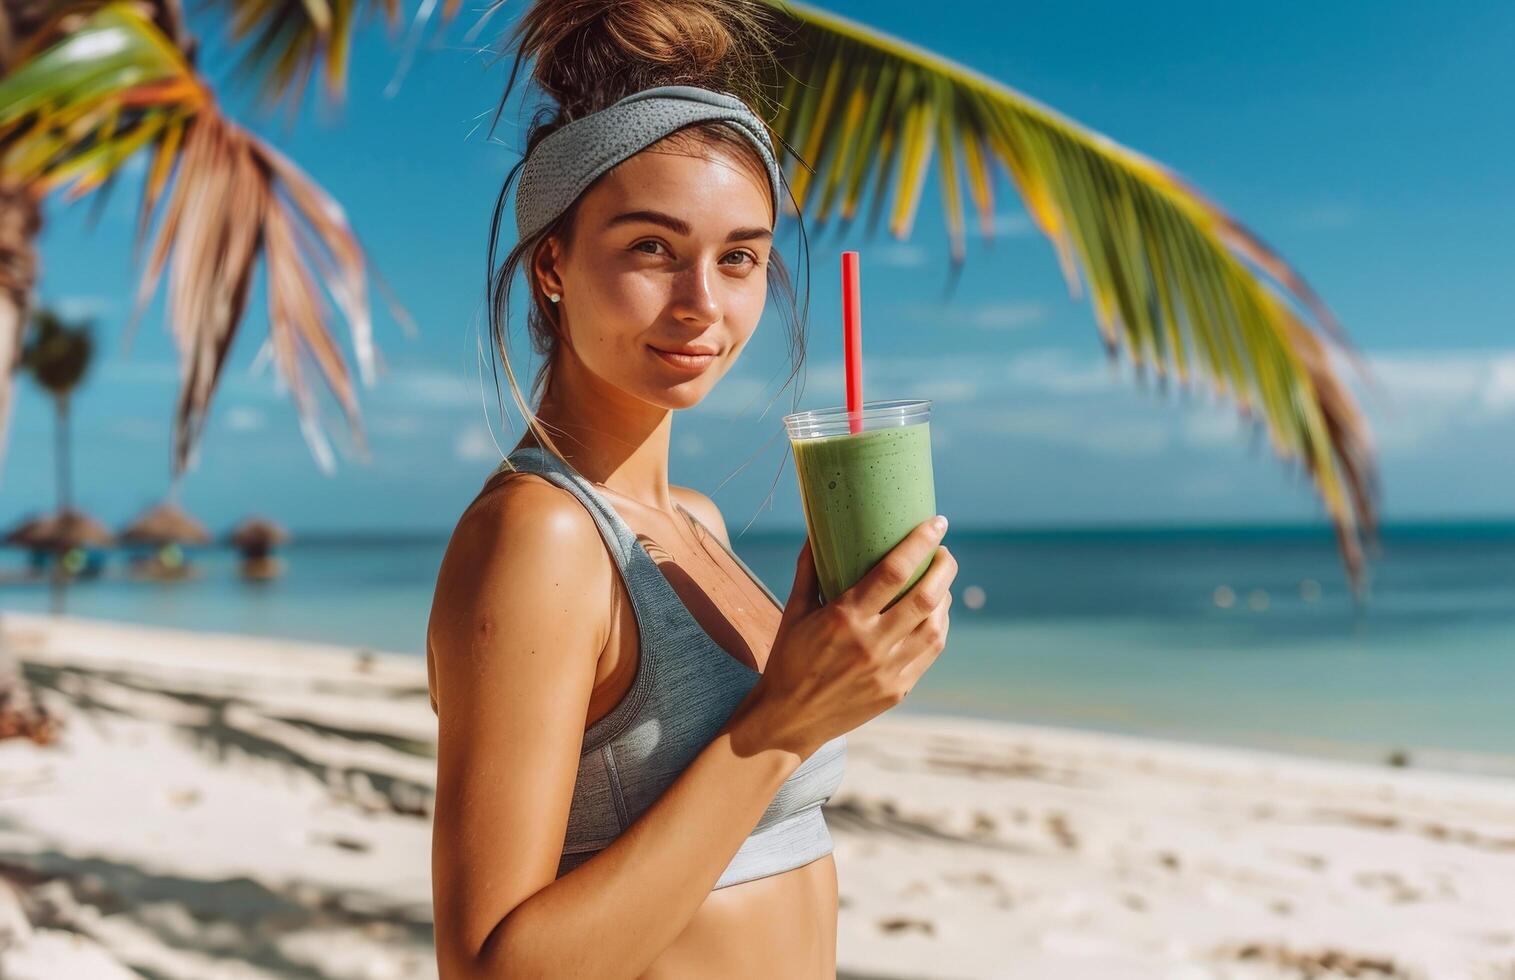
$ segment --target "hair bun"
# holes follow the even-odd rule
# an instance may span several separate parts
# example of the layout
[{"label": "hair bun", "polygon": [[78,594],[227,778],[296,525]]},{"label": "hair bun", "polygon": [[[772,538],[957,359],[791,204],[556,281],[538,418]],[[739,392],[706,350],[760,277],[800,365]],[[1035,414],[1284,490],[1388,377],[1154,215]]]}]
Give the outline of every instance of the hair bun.
[{"label": "hair bun", "polygon": [[533,80],[559,104],[565,122],[599,110],[634,92],[657,85],[686,84],[732,92],[750,102],[755,94],[754,82],[769,59],[772,41],[768,9],[756,0],[535,0],[510,34],[517,61],[531,60]]}]

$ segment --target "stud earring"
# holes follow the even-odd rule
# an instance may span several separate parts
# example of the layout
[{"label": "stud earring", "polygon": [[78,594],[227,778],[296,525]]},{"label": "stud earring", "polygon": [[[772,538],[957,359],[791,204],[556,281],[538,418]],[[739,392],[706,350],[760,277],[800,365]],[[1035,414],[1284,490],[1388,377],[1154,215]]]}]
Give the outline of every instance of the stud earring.
[{"label": "stud earring", "polygon": [[560,302],[561,298],[562,298],[560,294],[556,292],[549,293],[549,298],[551,302],[556,303]]}]

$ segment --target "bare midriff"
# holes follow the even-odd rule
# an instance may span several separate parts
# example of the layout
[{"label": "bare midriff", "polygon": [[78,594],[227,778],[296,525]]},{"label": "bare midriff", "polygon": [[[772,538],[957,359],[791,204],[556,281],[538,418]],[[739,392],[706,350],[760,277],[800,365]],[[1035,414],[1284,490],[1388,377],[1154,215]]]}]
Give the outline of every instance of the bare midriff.
[{"label": "bare midriff", "polygon": [[802,867],[712,891],[680,935],[641,976],[641,980],[690,980],[717,976],[734,980],[771,980],[781,978],[834,980],[837,897],[837,878],[833,856],[829,854]]}]

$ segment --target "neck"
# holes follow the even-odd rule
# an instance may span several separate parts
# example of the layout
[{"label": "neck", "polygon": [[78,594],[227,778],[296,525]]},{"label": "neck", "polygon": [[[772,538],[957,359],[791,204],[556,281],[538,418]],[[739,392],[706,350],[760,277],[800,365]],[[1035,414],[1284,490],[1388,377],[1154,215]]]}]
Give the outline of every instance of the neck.
[{"label": "neck", "polygon": [[[668,468],[672,411],[644,402],[594,376],[566,347],[556,355],[536,417],[558,448],[560,455],[586,478],[626,498],[661,511],[672,513],[672,499],[669,491]],[[528,429],[519,446],[535,445],[539,442]]]}]

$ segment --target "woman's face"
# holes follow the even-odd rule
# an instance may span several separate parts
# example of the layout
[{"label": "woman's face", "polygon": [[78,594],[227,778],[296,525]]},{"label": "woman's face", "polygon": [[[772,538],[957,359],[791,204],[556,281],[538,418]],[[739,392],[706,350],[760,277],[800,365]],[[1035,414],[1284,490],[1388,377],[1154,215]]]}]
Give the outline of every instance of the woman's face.
[{"label": "woman's face", "polygon": [[[765,304],[773,219],[767,175],[723,148],[702,145],[689,149],[655,144],[614,167],[581,197],[567,251],[553,238],[537,253],[538,288],[561,293],[559,312],[571,351],[594,376],[653,405],[675,410],[697,404],[732,366],[756,328]],[[658,352],[703,352],[691,357],[666,357]]]}]

